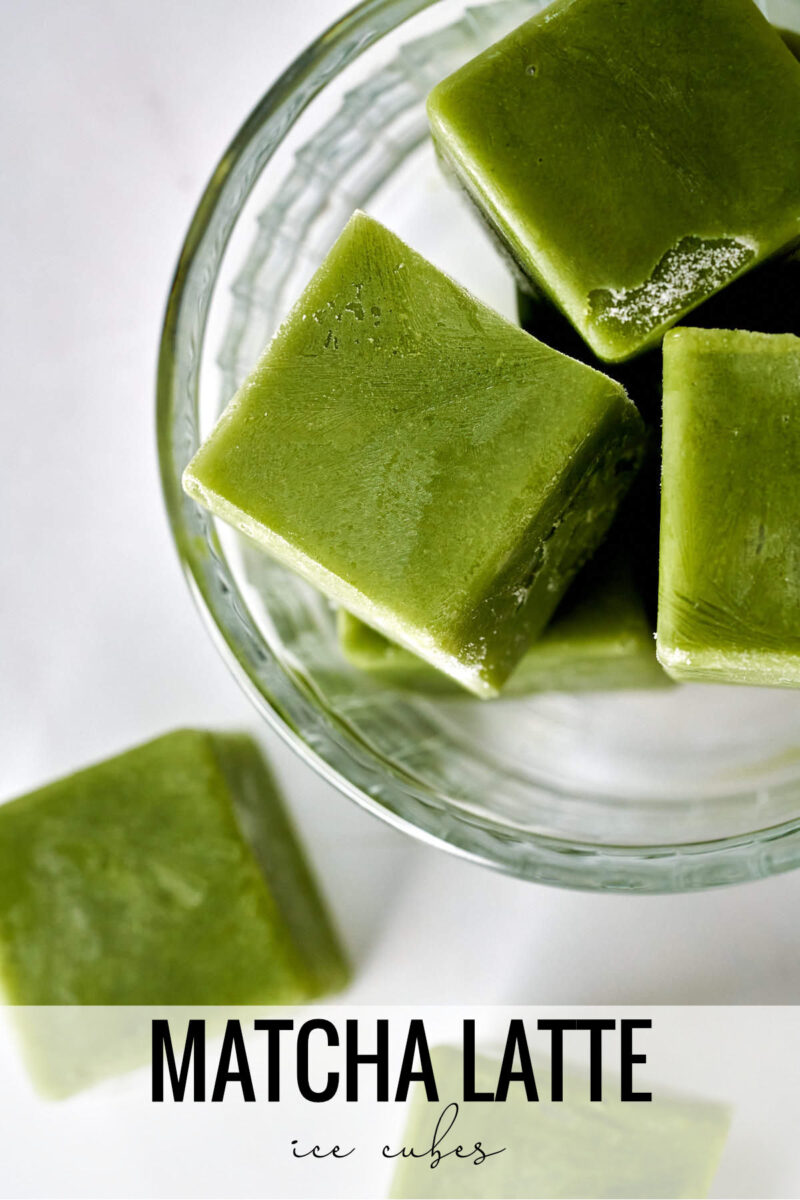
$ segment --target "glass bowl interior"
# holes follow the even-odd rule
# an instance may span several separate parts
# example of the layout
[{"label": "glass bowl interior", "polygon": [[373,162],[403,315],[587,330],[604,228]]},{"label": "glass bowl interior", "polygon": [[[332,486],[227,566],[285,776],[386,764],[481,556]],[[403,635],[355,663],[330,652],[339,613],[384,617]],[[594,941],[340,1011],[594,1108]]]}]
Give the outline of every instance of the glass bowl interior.
[{"label": "glass bowl interior", "polygon": [[[532,0],[498,0],[467,8],[458,0],[370,0],[328,31],[284,75],[248,119],[217,168],[192,222],[170,295],[159,362],[158,428],[163,485],[176,541],[188,578],[222,652],[260,709],[308,761],[351,797],[406,829],[521,877],[576,887],[642,891],[685,890],[764,876],[800,863],[800,692],[694,685],[643,691],[573,694],[546,693],[491,702],[389,689],[347,664],[337,643],[334,609],[318,592],[188,500],[179,488],[182,470],[355,208],[365,208],[487,303],[515,319],[513,278],[475,214],[437,168],[423,107],[432,84],[544,5]],[[800,31],[800,0],[763,6],[776,23]]]}]

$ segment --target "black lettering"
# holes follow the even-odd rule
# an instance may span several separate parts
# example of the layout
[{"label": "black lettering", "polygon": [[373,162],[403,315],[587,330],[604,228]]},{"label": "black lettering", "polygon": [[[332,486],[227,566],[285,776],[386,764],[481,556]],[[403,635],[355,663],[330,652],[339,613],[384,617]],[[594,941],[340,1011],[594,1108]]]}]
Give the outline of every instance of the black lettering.
[{"label": "black lettering", "polygon": [[298,1088],[303,1098],[312,1102],[324,1102],[333,1098],[337,1091],[339,1083],[339,1072],[329,1072],[325,1086],[320,1090],[312,1089],[309,1078],[309,1041],[311,1033],[319,1031],[326,1035],[328,1046],[339,1046],[339,1037],[337,1029],[331,1022],[324,1019],[313,1019],[300,1026],[297,1039],[297,1078]]},{"label": "black lettering", "polygon": [[291,1030],[294,1026],[294,1021],[285,1019],[259,1019],[254,1022],[255,1031],[267,1031],[268,1037],[267,1044],[268,1066],[267,1100],[276,1102],[280,1100],[280,1034],[285,1030]]},{"label": "black lettering", "polygon": [[[510,1081],[518,1081],[523,1083],[528,1101],[538,1101],[538,1095],[532,1063],[523,1021],[515,1018],[509,1022],[508,1032],[499,1074],[495,1098],[496,1102],[503,1102],[507,1099]],[[514,1058],[519,1055],[520,1069],[514,1070]]]},{"label": "black lettering", "polygon": [[347,1151],[342,1151],[341,1147],[337,1144],[333,1146],[331,1150],[323,1152],[318,1144],[314,1145],[309,1151],[300,1151],[296,1149],[298,1143],[298,1139],[292,1139],[292,1154],[294,1158],[299,1159],[310,1157],[317,1159],[323,1159],[329,1157],[336,1159],[343,1159],[352,1155],[355,1151],[355,1146]]},{"label": "black lettering", "polygon": [[621,1082],[620,1097],[622,1101],[629,1101],[648,1102],[652,1100],[652,1092],[633,1092],[633,1065],[637,1063],[644,1063],[648,1060],[646,1054],[633,1054],[633,1029],[648,1029],[652,1027],[652,1021],[648,1019],[622,1019],[620,1024]]},{"label": "black lettering", "polygon": [[476,1059],[475,1032],[475,1020],[468,1019],[463,1021],[463,1097],[465,1102],[482,1102],[494,1100],[494,1094],[489,1091],[476,1091],[475,1079]]},{"label": "black lettering", "polygon": [[[409,1022],[408,1035],[399,1072],[395,1100],[401,1102],[407,1099],[410,1083],[415,1081],[424,1083],[427,1101],[438,1101],[438,1092],[423,1022],[417,1018]],[[420,1070],[414,1070],[415,1053],[419,1055]]]},{"label": "black lettering", "polygon": [[[220,1054],[220,1058],[212,1095],[212,1103],[219,1103],[223,1101],[228,1083],[237,1082],[241,1085],[243,1097],[246,1102],[255,1102],[255,1094],[240,1022],[236,1020],[228,1020]],[[232,1070],[231,1061],[235,1057],[237,1069]]]},{"label": "black lettering", "polygon": [[485,1150],[480,1141],[476,1141],[471,1149],[459,1144],[449,1151],[443,1151],[438,1148],[453,1129],[459,1114],[459,1104],[453,1100],[441,1112],[436,1123],[430,1145],[421,1151],[413,1147],[403,1146],[395,1152],[387,1144],[382,1147],[382,1156],[387,1159],[404,1158],[420,1159],[430,1158],[429,1168],[434,1169],[446,1158],[452,1156],[462,1160],[473,1159],[473,1165],[479,1165],[489,1158],[504,1152],[505,1148],[494,1150]]},{"label": "black lettering", "polygon": [[[459,1108],[457,1102],[450,1102],[445,1108],[438,1118],[435,1128],[429,1153],[431,1157],[430,1169],[436,1168],[444,1155],[439,1151],[438,1146],[447,1136],[455,1124],[459,1113]],[[448,1114],[451,1114],[448,1123],[444,1124],[447,1120]],[[456,1149],[461,1150],[460,1146]]]},{"label": "black lettering", "polygon": [[602,1101],[603,1096],[602,1053],[602,1036],[604,1031],[616,1029],[616,1021],[612,1019],[584,1019],[577,1021],[576,1026],[577,1030],[588,1030],[590,1034],[590,1101]]},{"label": "black lettering", "polygon": [[360,1053],[358,1049],[358,1020],[349,1018],[346,1022],[346,1101],[358,1101],[358,1069],[360,1065],[377,1065],[376,1099],[381,1103],[389,1100],[388,1042],[389,1024],[387,1019],[378,1019],[376,1024],[377,1047],[375,1053]]},{"label": "black lettering", "polygon": [[488,1151],[484,1150],[481,1141],[476,1141],[474,1147],[476,1155],[474,1162],[475,1166],[481,1165],[487,1158],[492,1157],[504,1152],[506,1148],[502,1148],[492,1151]]},{"label": "black lettering", "polygon": [[183,1102],[192,1061],[194,1066],[193,1101],[205,1101],[205,1020],[191,1019],[188,1024],[180,1071],[177,1069],[168,1020],[157,1019],[152,1021],[152,1101],[164,1102],[164,1060],[166,1059],[173,1099],[178,1102]]},{"label": "black lettering", "polygon": [[565,1030],[574,1030],[577,1022],[573,1019],[540,1019],[537,1024],[538,1030],[551,1032],[551,1102],[563,1102],[563,1035]]}]

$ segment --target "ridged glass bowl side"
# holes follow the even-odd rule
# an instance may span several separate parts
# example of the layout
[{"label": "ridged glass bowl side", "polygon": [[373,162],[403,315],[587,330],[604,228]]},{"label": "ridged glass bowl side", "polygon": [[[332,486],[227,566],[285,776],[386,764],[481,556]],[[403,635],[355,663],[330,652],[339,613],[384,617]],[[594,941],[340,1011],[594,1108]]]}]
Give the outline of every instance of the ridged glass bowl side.
[{"label": "ridged glass bowl side", "polygon": [[[688,739],[679,764],[669,762],[673,744],[651,742],[663,712],[675,724],[675,698],[589,702],[551,695],[521,705],[446,701],[387,691],[348,667],[337,648],[332,609],[313,589],[221,527],[182,494],[179,479],[184,466],[355,207],[370,205],[396,217],[410,191],[437,205],[423,100],[433,83],[539,7],[535,0],[502,0],[466,9],[447,0],[434,4],[383,1],[364,4],[324,35],[286,72],[243,126],[211,180],[190,228],[168,302],[159,365],[158,425],[162,475],[169,514],[184,569],[221,650],[258,707],[306,759],[341,790],[390,821],[501,869],[532,879],[581,888],[649,891],[684,890],[773,874],[800,862],[800,760],[785,759],[788,729],[798,712],[766,698],[757,715],[766,730],[777,728],[770,771],[743,758],[712,775],[713,746]],[[456,239],[475,228],[466,280],[500,309],[512,306],[512,283],[483,234],[452,197]],[[582,770],[578,742],[604,738],[616,721],[635,719],[642,708],[642,738],[628,774],[588,753]],[[422,251],[446,257],[450,208],[439,219],[414,206],[403,214],[407,236],[429,241]]]}]

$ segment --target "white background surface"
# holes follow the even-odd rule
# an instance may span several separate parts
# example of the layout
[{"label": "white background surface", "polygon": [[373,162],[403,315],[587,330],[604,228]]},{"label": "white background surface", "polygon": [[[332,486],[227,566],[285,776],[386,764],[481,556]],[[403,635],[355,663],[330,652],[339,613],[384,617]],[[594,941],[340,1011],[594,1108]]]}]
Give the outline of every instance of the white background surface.
[{"label": "white background surface", "polygon": [[[3,572],[0,593],[0,800],[169,728],[189,724],[255,727],[258,721],[204,632],[180,573],[162,509],[155,456],[153,386],[160,318],[178,249],[200,191],[233,132],[272,79],[344,6],[336,0],[168,0],[5,1],[0,6],[3,183],[0,204],[3,399],[0,405],[0,512]],[[707,894],[656,898],[580,895],[525,884],[478,869],[383,826],[322,782],[266,729],[261,730],[359,969],[349,1000],[360,1003],[791,1003],[800,999],[800,874]]]}]

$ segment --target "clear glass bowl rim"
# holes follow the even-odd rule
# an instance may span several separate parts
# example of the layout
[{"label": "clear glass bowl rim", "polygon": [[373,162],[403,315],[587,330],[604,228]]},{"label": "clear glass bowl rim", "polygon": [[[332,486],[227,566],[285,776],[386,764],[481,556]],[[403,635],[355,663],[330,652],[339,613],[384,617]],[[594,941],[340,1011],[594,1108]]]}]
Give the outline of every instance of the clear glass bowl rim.
[{"label": "clear glass bowl rim", "polygon": [[[373,814],[420,839],[517,877],[576,889],[650,893],[689,891],[761,878],[800,866],[800,817],[743,835],[682,843],[627,845],[591,844],[488,823],[462,811],[447,813],[447,798],[430,795],[414,781],[388,769],[377,757],[370,764],[364,745],[331,728],[255,630],[242,602],[224,613],[218,592],[209,582],[209,545],[198,545],[197,531],[191,527],[194,507],[181,490],[181,474],[188,458],[178,441],[183,402],[197,406],[201,350],[212,293],[233,225],[255,182],[298,117],[336,71],[352,63],[368,46],[438,0],[364,0],[312,42],[263,96],[237,132],[214,171],[190,222],[168,295],[159,350],[156,387],[156,418],[160,475],[169,522],[181,565],[198,607],[225,661],[260,713],[299,756],[333,786]],[[223,585],[223,594],[237,596],[233,580]]]}]

